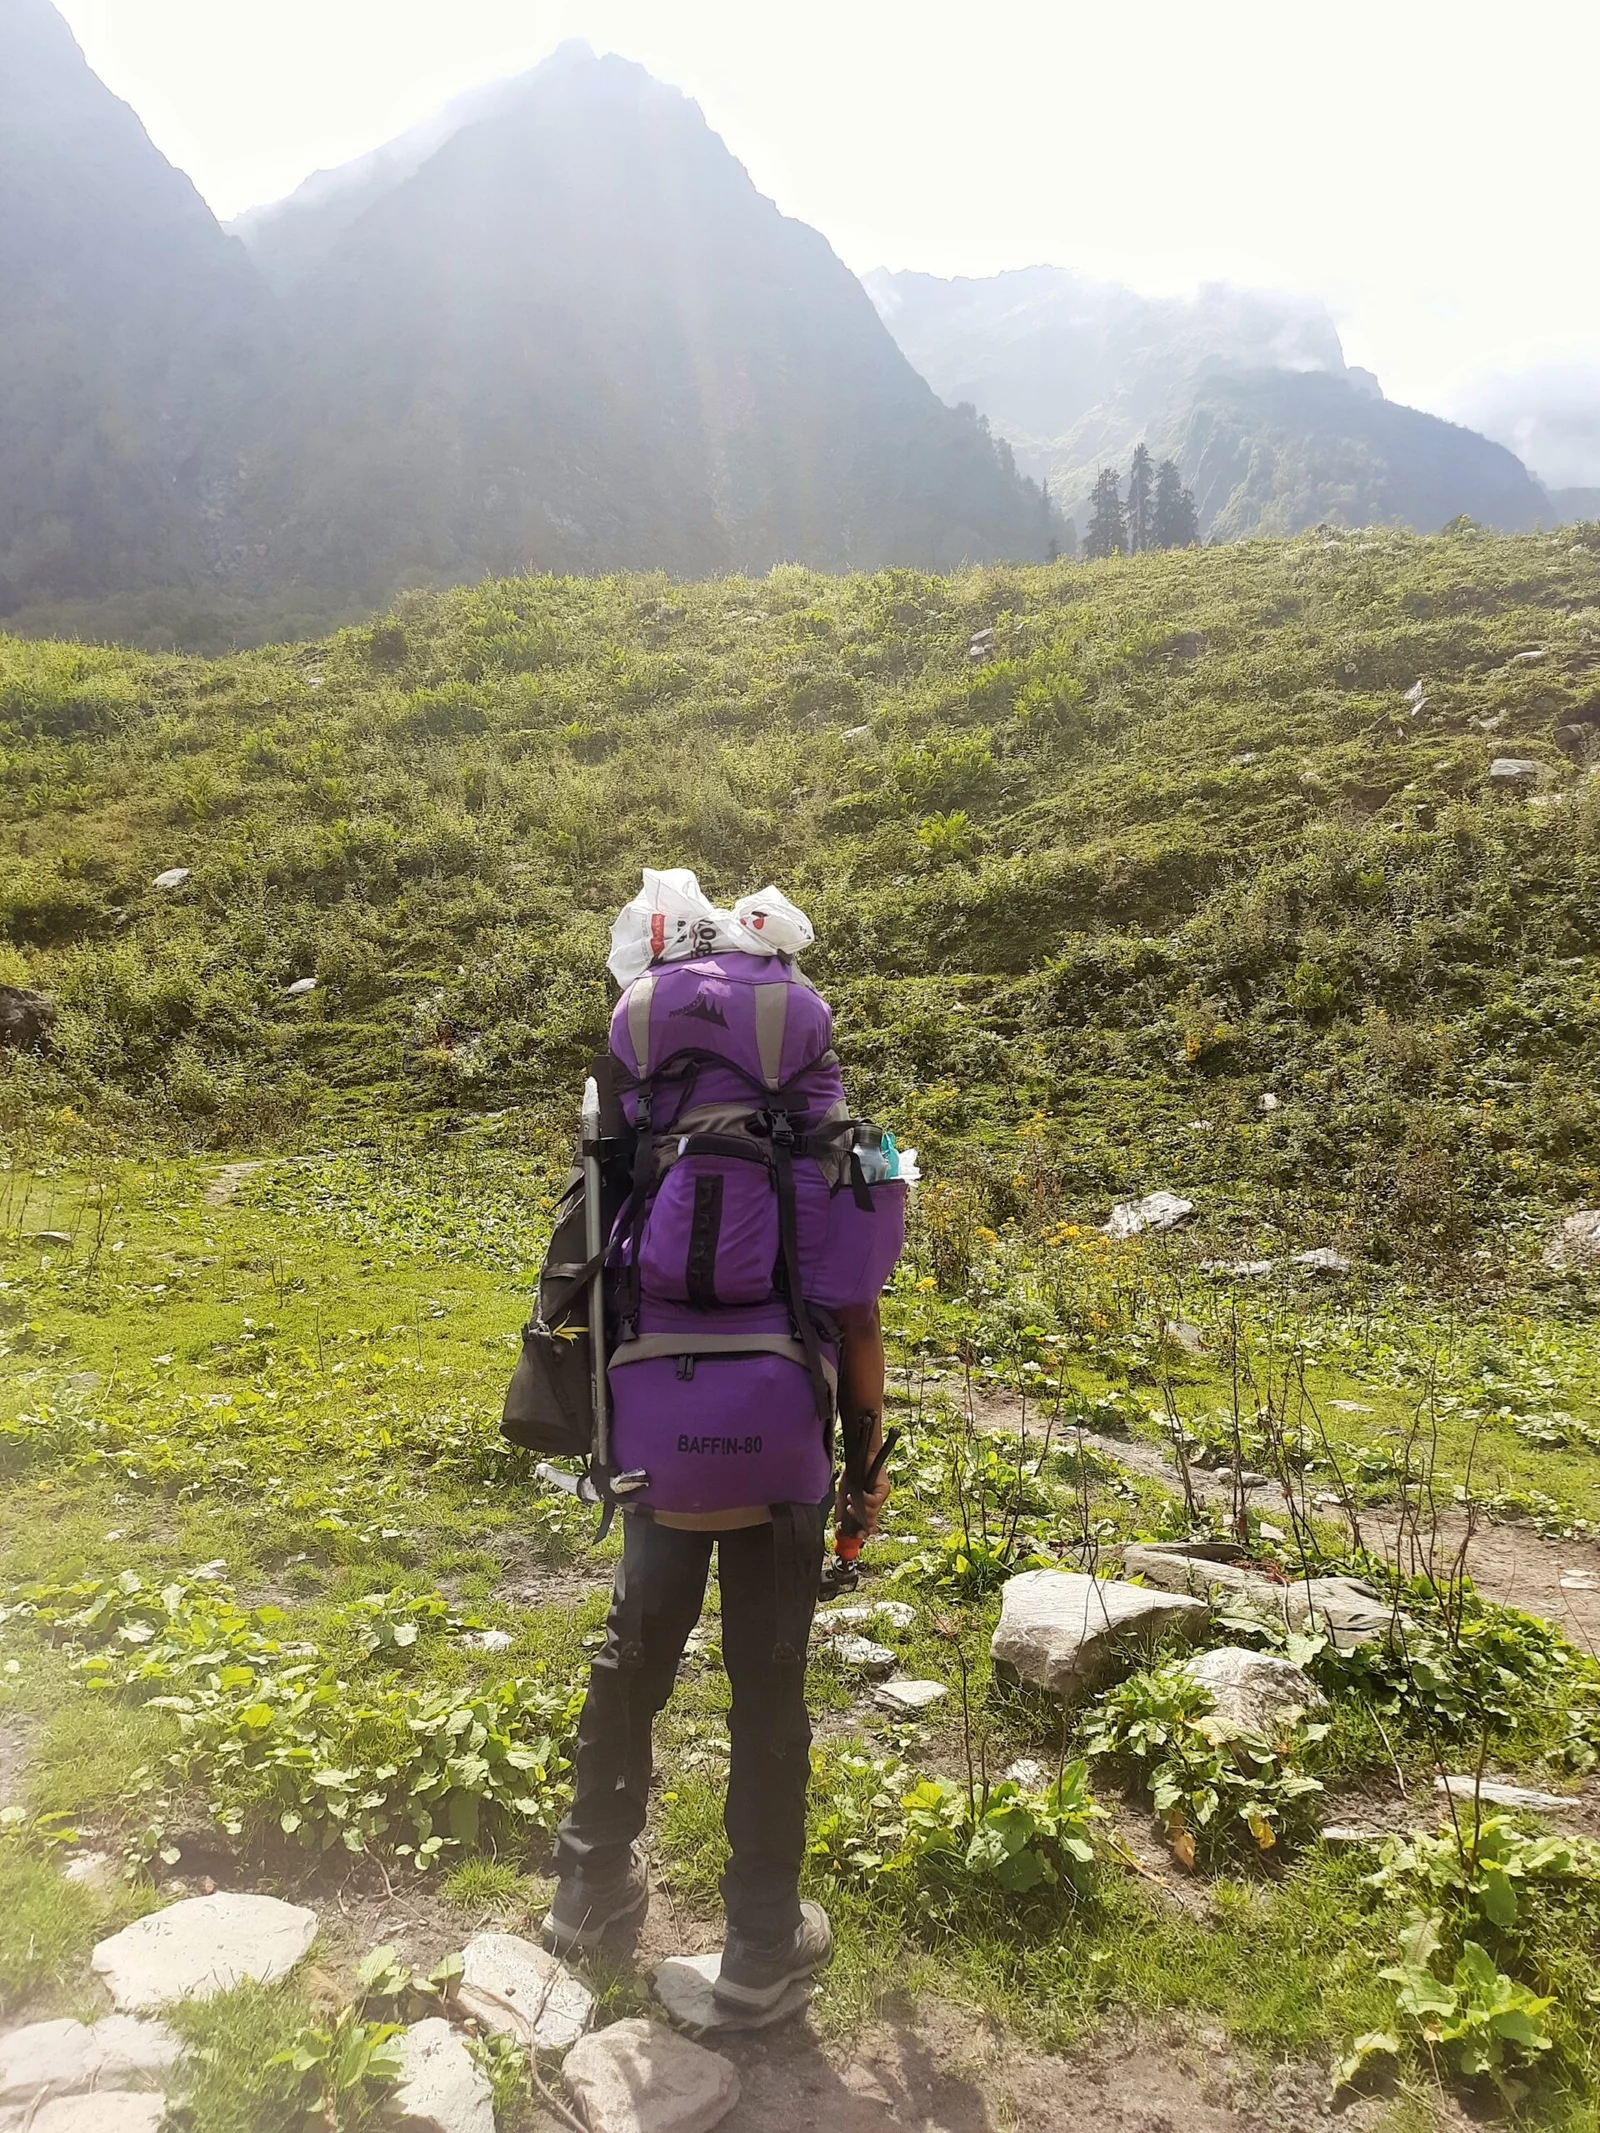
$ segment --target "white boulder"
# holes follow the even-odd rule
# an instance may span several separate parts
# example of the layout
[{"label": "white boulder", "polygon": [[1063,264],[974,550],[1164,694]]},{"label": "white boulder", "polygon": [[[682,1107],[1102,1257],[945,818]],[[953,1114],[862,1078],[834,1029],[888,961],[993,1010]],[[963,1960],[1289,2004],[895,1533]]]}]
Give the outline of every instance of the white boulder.
[{"label": "white boulder", "polygon": [[1038,1570],[1014,1575],[1002,1589],[1001,1615],[990,1646],[997,1669],[1065,1697],[1074,1697],[1131,1669],[1130,1652],[1168,1631],[1197,1636],[1208,1615],[1203,1601],[1183,1594],[1158,1591],[1078,1573]]},{"label": "white boulder", "polygon": [[291,982],[284,987],[284,997],[289,998],[305,997],[315,991],[317,984],[316,978],[309,976]]},{"label": "white boulder", "polygon": [[158,2133],[167,2122],[167,2101],[161,2094],[106,2090],[48,2100],[36,2112],[27,2106],[0,2110],[0,2133],[66,2133]]},{"label": "white boulder", "polygon": [[1314,1713],[1325,1701],[1318,1689],[1298,1667],[1280,1657],[1239,1647],[1224,1647],[1199,1654],[1185,1661],[1182,1670],[1211,1693],[1215,1715],[1233,1729],[1273,1739],[1293,1712]]},{"label": "white boulder", "polygon": [[1477,1779],[1469,1774],[1453,1774],[1435,1778],[1435,1792],[1460,1802],[1471,1803],[1475,1796],[1486,1806],[1545,1813],[1571,1810],[1577,1802],[1572,1798],[1501,1782]]},{"label": "white boulder", "polygon": [[881,1682],[874,1691],[874,1700],[881,1706],[901,1715],[918,1715],[943,1699],[948,1695],[947,1685],[934,1680],[901,1678]]},{"label": "white boulder", "polygon": [[476,1934],[465,1947],[458,1995],[461,2006],[487,2028],[513,2036],[521,2043],[542,2050],[565,2050],[585,2032],[593,2015],[594,1994],[554,1956],[533,1942],[501,1931]]},{"label": "white boulder", "polygon": [[563,2064],[563,2077],[592,2133],[709,2133],[738,2101],[740,2086],[738,2073],[728,2060],[653,2022],[633,2017],[587,2035],[569,2052]]},{"label": "white boulder", "polygon": [[1579,1209],[1563,1218],[1550,1233],[1542,1254],[1543,1264],[1554,1272],[1600,1267],[1600,1208]]},{"label": "white boulder", "polygon": [[1311,1248],[1291,1256],[1290,1264],[1309,1272],[1343,1276],[1352,1270],[1352,1261],[1348,1256],[1326,1247]]},{"label": "white boulder", "polygon": [[1165,1190],[1158,1190],[1140,1199],[1114,1203],[1103,1229],[1105,1234],[1116,1240],[1125,1240],[1146,1232],[1158,1233],[1172,1230],[1194,1214],[1194,1203]]},{"label": "white boulder", "polygon": [[317,1922],[312,1910],[263,1895],[220,1893],[181,1901],[141,1919],[96,1946],[91,1961],[119,2009],[138,2012],[179,2000],[206,1999],[246,1981],[269,1983],[288,1974],[306,1954],[316,1934]]},{"label": "white boulder", "polygon": [[1536,760],[1502,756],[1494,759],[1490,764],[1489,777],[1491,785],[1502,788],[1517,788],[1538,782],[1542,766]]},{"label": "white boulder", "polygon": [[126,2014],[114,2014],[92,2024],[66,2019],[32,2024],[0,2037],[0,2104],[22,2103],[96,2090],[124,2090],[171,2069],[182,2054],[181,2041],[161,2023],[142,2021]]},{"label": "white boulder", "polygon": [[402,2072],[387,2107],[386,2122],[400,2133],[496,2133],[491,2084],[445,2018],[433,2016],[406,2029],[395,2045]]},{"label": "white boulder", "polygon": [[153,880],[152,887],[162,891],[169,891],[181,887],[190,879],[191,871],[188,867],[176,866],[160,872]]},{"label": "white boulder", "polygon": [[870,1676],[886,1676],[894,1672],[898,1664],[897,1656],[892,1650],[864,1637],[847,1633],[828,1638],[825,1648],[844,1666]]}]

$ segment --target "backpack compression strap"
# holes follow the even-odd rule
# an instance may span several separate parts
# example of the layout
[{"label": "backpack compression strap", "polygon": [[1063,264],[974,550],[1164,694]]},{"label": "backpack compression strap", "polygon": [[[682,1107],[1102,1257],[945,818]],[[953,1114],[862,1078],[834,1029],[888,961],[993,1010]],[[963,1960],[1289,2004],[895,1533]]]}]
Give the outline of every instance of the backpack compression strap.
[{"label": "backpack compression strap", "polygon": [[818,1418],[825,1431],[832,1429],[835,1405],[834,1391],[828,1379],[818,1334],[804,1295],[799,1259],[797,1214],[793,1164],[796,1139],[786,1113],[777,1110],[771,1114],[771,1139],[779,1205],[780,1252],[785,1274],[789,1304],[811,1379]]}]

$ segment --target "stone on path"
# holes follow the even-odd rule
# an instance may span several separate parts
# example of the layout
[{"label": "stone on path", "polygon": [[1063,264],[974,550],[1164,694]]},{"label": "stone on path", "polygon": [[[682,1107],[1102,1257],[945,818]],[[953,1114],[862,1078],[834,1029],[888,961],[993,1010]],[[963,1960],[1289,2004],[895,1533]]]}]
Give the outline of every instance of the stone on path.
[{"label": "stone on path", "polygon": [[1435,1778],[1435,1792],[1469,1804],[1476,1796],[1484,1805],[1544,1813],[1568,1811],[1580,1803],[1572,1797],[1557,1795],[1512,1784],[1485,1780],[1481,1783],[1470,1774],[1455,1774]]},{"label": "stone on path", "polygon": [[116,2090],[137,2086],[143,2077],[166,2073],[181,2057],[182,2043],[165,2025],[115,2013],[91,2024],[65,2019],[32,2024],[0,2037],[0,2104],[24,2103],[101,2089]]},{"label": "stone on path", "polygon": [[461,2006],[485,2026],[541,2050],[565,2050],[586,2031],[594,2008],[594,1995],[557,1958],[533,1942],[501,1931],[476,1934],[465,1947],[458,1995]]},{"label": "stone on path", "polygon": [[1208,1615],[1203,1600],[1076,1573],[1040,1570],[1016,1574],[1002,1588],[1001,1616],[991,1644],[996,1667],[1029,1683],[1070,1698],[1131,1670],[1130,1648],[1150,1643],[1167,1630],[1197,1636]]},{"label": "stone on path", "polygon": [[0,2133],[157,2133],[166,2122],[166,2099],[158,2094],[110,2090],[54,2099],[43,2104],[36,2112],[27,2106],[0,2109]]},{"label": "stone on path", "polygon": [[1600,1573],[1581,1567],[1574,1567],[1561,1571],[1559,1586],[1562,1591],[1600,1592]]},{"label": "stone on path", "polygon": [[400,2133],[496,2133],[491,2084],[447,2019],[432,2017],[413,2024],[394,2042],[402,2073],[385,2111],[386,2122]]},{"label": "stone on path", "polygon": [[885,1681],[874,1690],[874,1700],[884,1707],[903,1714],[919,1714],[947,1696],[947,1685],[934,1680],[902,1678]]},{"label": "stone on path", "polygon": [[797,1980],[773,2009],[757,2014],[740,2014],[721,2005],[715,1998],[713,1988],[720,1971],[721,1954],[671,1957],[656,1965],[651,1977],[656,1996],[674,2023],[693,2031],[762,2029],[802,2012],[812,1998],[813,1986],[810,1980]]},{"label": "stone on path", "polygon": [[1164,1190],[1158,1190],[1140,1199],[1120,1201],[1112,1206],[1108,1220],[1103,1226],[1103,1233],[1120,1242],[1146,1232],[1160,1233],[1171,1230],[1189,1218],[1195,1211],[1193,1202]]},{"label": "stone on path", "polygon": [[1299,1668],[1279,1657],[1239,1647],[1224,1647],[1199,1654],[1183,1662],[1183,1671],[1211,1693],[1215,1715],[1235,1729],[1272,1739],[1291,1712],[1313,1713],[1325,1702],[1319,1690]]},{"label": "stone on path", "polygon": [[892,1674],[898,1665],[897,1655],[890,1649],[858,1635],[842,1634],[827,1640],[826,1648],[842,1665],[871,1676]]},{"label": "stone on path", "polygon": [[1570,1271],[1600,1266],[1600,1208],[1576,1210],[1557,1223],[1547,1239],[1542,1255],[1544,1265],[1554,1271]]},{"label": "stone on path", "polygon": [[728,2060],[654,2022],[632,2017],[586,2036],[567,2054],[562,2074],[592,2133],[709,2133],[739,2100],[739,2074]]},{"label": "stone on path", "polygon": [[118,2009],[138,2012],[178,2000],[206,1999],[248,1980],[267,1984],[288,1974],[305,1955],[316,1935],[317,1921],[312,1910],[258,1894],[218,1893],[175,1903],[132,1924],[93,1949],[92,1967],[105,1983]]}]

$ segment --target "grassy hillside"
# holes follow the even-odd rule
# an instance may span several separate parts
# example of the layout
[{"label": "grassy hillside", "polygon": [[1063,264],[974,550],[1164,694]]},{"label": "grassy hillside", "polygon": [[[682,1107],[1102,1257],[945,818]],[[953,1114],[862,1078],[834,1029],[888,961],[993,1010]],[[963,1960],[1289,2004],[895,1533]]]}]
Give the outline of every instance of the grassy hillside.
[{"label": "grassy hillside", "polygon": [[[520,1107],[564,1127],[577,1072],[605,1027],[605,927],[645,862],[690,864],[724,894],[775,876],[812,911],[855,1089],[974,1194],[983,1220],[1052,1219],[1162,1184],[1190,1192],[1216,1232],[1288,1219],[1382,1255],[1495,1239],[1496,1226],[1592,1197],[1600,1180],[1600,991],[1600,546],[1462,534],[1326,537],[1080,568],[827,579],[788,569],[761,581],[525,580],[409,600],[377,627],[211,663],[0,640],[0,980],[41,986],[61,1004],[54,1056],[19,1060],[0,1097],[13,1127],[68,1102],[120,1134],[228,1144],[356,1131],[379,1114]],[[1490,787],[1490,761],[1509,753],[1539,768],[1510,794]],[[1001,656],[974,669],[968,640],[993,625]],[[173,866],[193,870],[176,892],[150,884]]]},{"label": "grassy hillside", "polygon": [[[8,2024],[94,2005],[89,1950],[128,1916],[210,1884],[287,1893],[319,1913],[313,1966],[189,2011],[175,2122],[219,2133],[359,2123],[380,2082],[336,2084],[385,2023],[450,2005],[443,1959],[479,1926],[534,1927],[614,1549],[495,1429],[583,1067],[607,1019],[606,927],[644,861],[691,863],[723,895],[775,876],[811,909],[855,1094],[924,1150],[910,1250],[887,1300],[896,1489],[862,1589],[900,1669],[947,1692],[917,1720],[885,1710],[821,1634],[807,1676],[818,1733],[805,1887],[833,1912],[840,1946],[804,2036],[732,2046],[762,2099],[794,2053],[809,2115],[835,2079],[856,2112],[875,2036],[895,2030],[935,2113],[1054,2133],[1061,2099],[1115,2065],[1121,2124],[1311,2125],[1351,2051],[1364,2133],[1460,2128],[1454,2100],[1554,2133],[1589,2133],[1599,2095],[1600,1360],[1591,1284],[1537,1267],[1550,1215],[1599,1197],[1600,545],[1461,534],[1325,537],[1081,568],[843,579],[522,581],[421,598],[328,642],[203,662],[0,639],[0,979],[57,1001],[54,1050],[0,1054],[0,2007]],[[1198,1635],[1294,1658],[1328,1700],[1320,1720],[1234,1747],[1165,1644],[1117,1690],[1068,1706],[998,1679],[989,1647],[1009,1575],[1042,1564],[1114,1572],[1132,1538],[1226,1539],[1284,1593],[1312,1570],[1356,1573],[1400,1612],[1357,1650],[1219,1605]],[[716,1945],[728,1692],[714,1607],[656,1735],[651,1949]],[[1430,1835],[1440,1772],[1506,1776],[1558,1792],[1553,1834],[1454,1808]],[[1160,1185],[1195,1199],[1194,1231],[1115,1245],[1098,1230],[1111,1197]],[[1207,1271],[1301,1243],[1362,1255],[1348,1279]],[[526,2063],[494,2049],[499,2133],[534,2133]],[[595,1964],[603,2019],[648,2007],[642,1974]],[[1490,788],[1497,755],[1537,765],[1518,790]]]}]

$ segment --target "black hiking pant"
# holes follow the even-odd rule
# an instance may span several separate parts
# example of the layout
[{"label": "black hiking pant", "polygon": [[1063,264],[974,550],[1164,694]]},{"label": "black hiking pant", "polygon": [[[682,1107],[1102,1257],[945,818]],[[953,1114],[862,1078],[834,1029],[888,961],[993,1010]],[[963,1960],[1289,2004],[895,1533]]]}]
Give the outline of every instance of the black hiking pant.
[{"label": "black hiking pant", "polygon": [[781,1940],[800,1925],[798,1883],[804,1848],[811,1733],[804,1692],[805,1651],[820,1580],[825,1520],[820,1509],[781,1507],[775,1523],[718,1534],[671,1529],[625,1513],[623,1555],[617,1573],[604,1647],[594,1659],[577,1738],[574,1800],[559,1832],[555,1871],[602,1886],[625,1871],[631,1844],[644,1829],[652,1770],[652,1722],[670,1696],[686,1642],[702,1611],[713,1543],[719,1547],[723,1660],[731,1685],[730,1764],[724,1819],[732,1856],[721,1886],[730,1929],[759,1943]]}]

